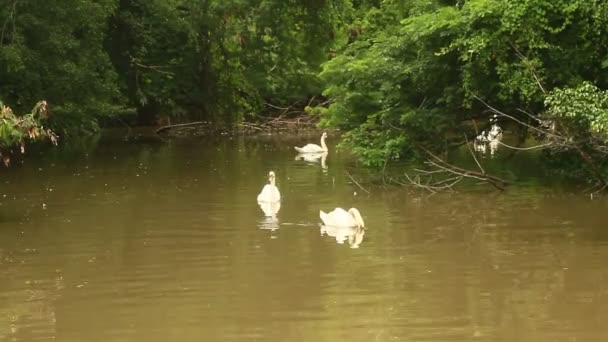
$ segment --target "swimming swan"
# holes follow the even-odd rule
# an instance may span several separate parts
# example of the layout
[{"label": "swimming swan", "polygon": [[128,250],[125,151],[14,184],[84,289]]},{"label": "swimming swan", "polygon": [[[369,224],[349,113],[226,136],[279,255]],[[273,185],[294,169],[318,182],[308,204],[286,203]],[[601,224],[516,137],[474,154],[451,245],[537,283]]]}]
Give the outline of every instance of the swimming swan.
[{"label": "swimming swan", "polygon": [[257,202],[276,202],[280,201],[280,193],[278,189],[275,184],[275,173],[271,170],[268,175],[269,179],[269,184],[266,184],[257,198]]},{"label": "swimming swan", "polygon": [[364,222],[361,216],[359,211],[355,208],[351,208],[347,211],[341,208],[336,208],[334,211],[327,213],[320,211],[320,217],[324,225],[328,226],[341,227],[351,227],[364,228],[365,226]]},{"label": "swimming swan", "polygon": [[325,143],[325,139],[327,138],[327,134],[328,133],[324,132],[321,137],[320,144],[321,142],[321,146],[314,144],[308,144],[300,148],[301,147],[293,147],[300,153],[318,153],[327,152],[328,150],[327,146]]}]

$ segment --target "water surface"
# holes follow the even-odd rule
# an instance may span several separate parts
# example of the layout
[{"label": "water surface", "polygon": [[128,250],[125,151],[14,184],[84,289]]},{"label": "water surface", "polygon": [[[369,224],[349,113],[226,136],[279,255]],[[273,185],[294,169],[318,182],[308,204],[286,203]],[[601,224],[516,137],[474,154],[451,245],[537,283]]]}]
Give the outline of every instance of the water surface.
[{"label": "water surface", "polygon": [[[224,136],[166,141],[145,138],[133,142],[107,136],[98,144],[56,149],[39,156],[35,153],[2,173],[0,221],[0,341],[520,341],[600,341],[608,339],[608,231],[606,227],[607,201],[543,188],[514,189],[501,194],[491,191],[434,195],[378,186],[365,193],[345,173],[358,177],[356,164],[347,156],[331,150],[323,168],[320,162],[297,160],[292,145],[318,141],[318,136],[270,136],[244,138]],[[335,206],[360,208],[368,227],[358,247],[320,230],[318,210],[332,210]],[[255,198],[266,181],[267,172],[274,169],[283,199],[276,219],[265,217]],[[338,142],[329,136],[330,149]]]}]

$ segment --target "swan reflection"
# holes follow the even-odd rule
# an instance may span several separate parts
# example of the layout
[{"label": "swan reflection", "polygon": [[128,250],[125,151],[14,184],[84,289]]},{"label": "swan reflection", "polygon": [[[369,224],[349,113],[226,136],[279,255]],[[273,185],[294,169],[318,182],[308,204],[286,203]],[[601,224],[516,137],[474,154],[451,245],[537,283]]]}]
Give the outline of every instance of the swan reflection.
[{"label": "swan reflection", "polygon": [[279,221],[277,217],[266,217],[258,223],[258,228],[263,230],[267,230],[274,231],[278,230],[280,225]]},{"label": "swan reflection", "polygon": [[295,158],[295,160],[302,160],[311,163],[317,163],[320,161],[322,169],[327,169],[326,159],[327,159],[328,152],[320,152],[318,153],[299,153]]},{"label": "swan reflection", "polygon": [[258,226],[260,229],[275,230],[279,229],[279,221],[276,215],[277,215],[279,211],[281,206],[281,202],[268,202],[258,201],[258,204],[264,213],[264,220],[260,221]]},{"label": "swan reflection", "polygon": [[347,240],[350,248],[358,248],[362,242],[365,234],[365,228],[355,227],[342,227],[321,225],[320,231],[322,236],[327,235],[335,238],[336,242],[339,244],[344,244]]}]

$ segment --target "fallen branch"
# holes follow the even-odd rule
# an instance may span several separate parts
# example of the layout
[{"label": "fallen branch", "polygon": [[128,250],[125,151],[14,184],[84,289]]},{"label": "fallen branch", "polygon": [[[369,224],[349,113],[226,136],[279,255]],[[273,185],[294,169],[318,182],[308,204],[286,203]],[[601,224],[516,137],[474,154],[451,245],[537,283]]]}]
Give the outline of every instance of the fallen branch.
[{"label": "fallen branch", "polygon": [[345,173],[359,188],[369,194],[370,192],[362,186],[346,171],[345,172]]},{"label": "fallen branch", "polygon": [[551,132],[544,130],[538,128],[522,121],[512,116],[500,111],[497,109],[491,106],[480,98],[475,95],[472,95],[473,97],[485,105],[490,111],[494,113],[508,118],[522,125],[523,126],[527,127],[540,133],[555,138],[560,139],[564,139],[561,136]]},{"label": "fallen branch", "polygon": [[413,169],[418,173],[414,178],[406,173],[404,175],[409,184],[429,191],[433,193],[446,190],[453,191],[454,186],[466,178],[475,179],[491,185],[497,189],[503,191],[510,182],[499,177],[487,174],[472,150],[468,147],[480,171],[467,170],[452,164],[441,158],[422,146],[417,146],[431,157],[425,163],[431,169]]},{"label": "fallen branch", "polygon": [[204,121],[203,121],[199,121],[197,122],[193,122],[181,124],[168,125],[158,128],[154,133],[159,134],[165,131],[177,128],[194,127],[204,125],[209,123]]},{"label": "fallen branch", "polygon": [[[408,180],[411,184],[424,189],[432,193],[435,193],[440,191],[447,190],[453,191],[453,186],[459,182],[465,177],[454,177],[446,179],[430,184],[429,183],[430,177],[426,184],[424,184],[420,181],[420,177],[418,175],[414,180],[406,173],[403,174]],[[444,184],[448,182],[450,184]]]},{"label": "fallen branch", "polygon": [[550,147],[556,145],[553,143],[549,143],[532,146],[526,147],[518,147],[510,145],[503,143],[500,141],[496,141],[498,144],[506,147],[510,149],[526,151],[527,150],[532,150],[539,149],[547,147]]}]

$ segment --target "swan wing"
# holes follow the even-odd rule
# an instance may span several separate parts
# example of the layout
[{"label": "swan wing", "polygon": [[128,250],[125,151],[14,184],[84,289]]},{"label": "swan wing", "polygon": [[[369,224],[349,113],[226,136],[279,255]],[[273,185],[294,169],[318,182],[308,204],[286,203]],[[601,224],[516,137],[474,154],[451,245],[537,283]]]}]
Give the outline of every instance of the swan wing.
[{"label": "swan wing", "polygon": [[258,194],[257,199],[258,202],[265,202],[268,196],[269,184],[265,185],[260,193]]}]

